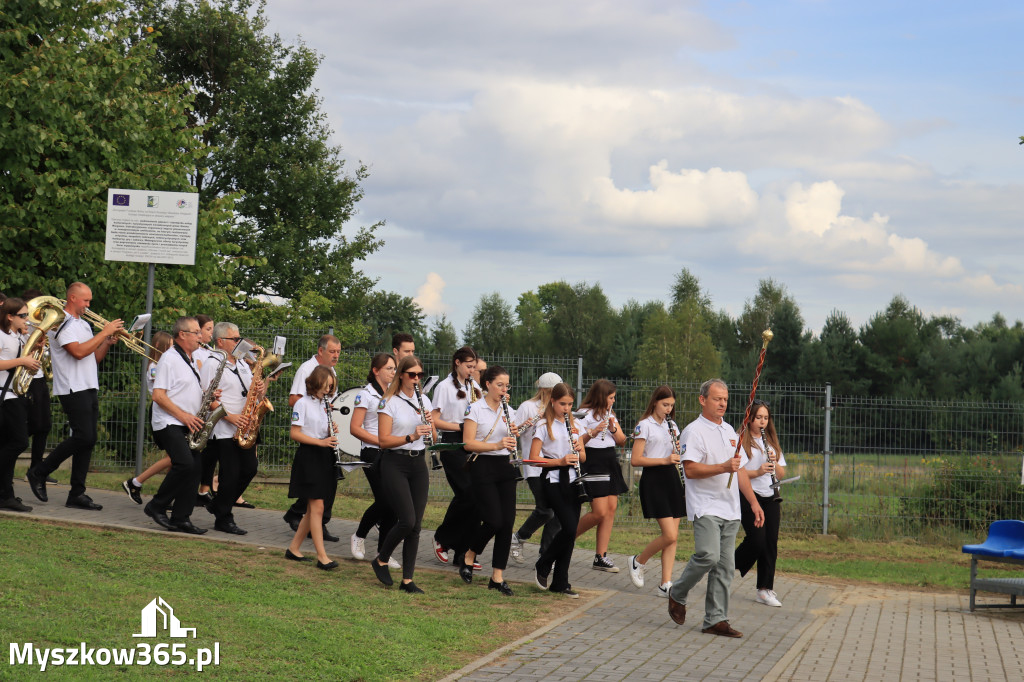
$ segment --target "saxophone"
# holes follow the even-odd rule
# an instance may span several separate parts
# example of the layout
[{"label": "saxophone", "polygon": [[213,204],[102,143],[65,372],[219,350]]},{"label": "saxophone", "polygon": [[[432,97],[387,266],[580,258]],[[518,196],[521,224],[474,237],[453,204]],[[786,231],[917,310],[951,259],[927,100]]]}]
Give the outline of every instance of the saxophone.
[{"label": "saxophone", "polygon": [[251,387],[262,381],[264,371],[270,367],[276,367],[281,361],[277,355],[267,353],[265,349],[257,346],[258,354],[252,368],[253,376],[242,415],[245,419],[245,427],[238,429],[234,437],[239,446],[244,449],[251,449],[256,443],[261,423],[267,413],[275,411],[271,402],[266,396],[267,388],[265,382],[261,390],[255,390]]},{"label": "saxophone", "polygon": [[[47,332],[62,322],[65,318],[65,313],[60,300],[50,296],[40,296],[30,300],[26,305],[28,310],[29,319],[35,328],[24,345],[22,352],[22,357],[32,356],[42,364],[44,351],[48,351],[47,347],[48,343]],[[25,396],[28,392],[30,385],[35,373],[20,365],[15,371],[12,381],[12,389],[18,396]]]},{"label": "saxophone", "polygon": [[196,416],[204,420],[203,427],[198,431],[189,434],[187,441],[188,449],[200,451],[204,449],[216,423],[222,419],[227,413],[223,405],[219,405],[217,409],[211,412],[210,407],[214,399],[214,394],[218,387],[228,360],[228,354],[220,349],[213,352],[221,354],[221,359],[215,375],[203,395],[200,409]]}]

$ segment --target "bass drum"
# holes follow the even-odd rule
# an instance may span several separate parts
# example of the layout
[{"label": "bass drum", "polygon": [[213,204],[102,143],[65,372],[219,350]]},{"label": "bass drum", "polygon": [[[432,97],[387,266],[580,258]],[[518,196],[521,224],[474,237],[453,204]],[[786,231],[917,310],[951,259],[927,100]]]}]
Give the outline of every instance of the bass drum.
[{"label": "bass drum", "polygon": [[353,387],[338,393],[332,404],[332,420],[338,430],[337,435],[341,451],[345,454],[358,459],[362,444],[360,440],[351,434],[350,427],[357,395],[362,391],[362,387]]}]

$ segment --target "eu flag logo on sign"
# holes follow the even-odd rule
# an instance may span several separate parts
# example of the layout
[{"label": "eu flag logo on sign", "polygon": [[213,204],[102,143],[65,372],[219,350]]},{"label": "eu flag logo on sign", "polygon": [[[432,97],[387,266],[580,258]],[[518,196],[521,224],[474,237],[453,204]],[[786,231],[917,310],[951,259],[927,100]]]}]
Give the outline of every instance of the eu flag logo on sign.
[{"label": "eu flag logo on sign", "polygon": [[130,195],[124,194],[113,194],[113,205],[118,206],[129,206]]}]

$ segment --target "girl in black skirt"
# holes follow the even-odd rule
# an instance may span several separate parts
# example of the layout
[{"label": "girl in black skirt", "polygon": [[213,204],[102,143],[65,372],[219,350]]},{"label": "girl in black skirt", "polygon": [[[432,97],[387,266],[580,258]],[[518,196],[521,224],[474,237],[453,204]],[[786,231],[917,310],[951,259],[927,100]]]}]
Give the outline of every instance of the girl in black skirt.
[{"label": "girl in black skirt", "polygon": [[516,513],[516,488],[518,472],[509,459],[516,446],[516,437],[513,427],[506,421],[514,419],[514,412],[503,402],[507,395],[510,377],[504,368],[496,365],[485,370],[482,380],[486,398],[477,401],[470,407],[463,423],[464,448],[470,453],[470,478],[481,521],[471,536],[465,560],[459,570],[460,575],[467,584],[472,582],[473,568],[476,559],[493,537],[492,574],[488,587],[506,596],[513,596],[513,592],[502,576],[507,565]]},{"label": "girl in black skirt", "polygon": [[329,367],[317,366],[305,381],[306,395],[296,402],[293,408],[290,437],[299,444],[292,469],[288,495],[292,498],[307,499],[307,509],[285,554],[285,558],[296,561],[311,561],[301,554],[301,545],[307,534],[311,535],[317,558],[317,568],[329,571],[338,567],[338,563],[330,559],[325,550],[323,538],[323,524],[324,500],[335,496],[337,485],[334,448],[337,444],[335,429],[324,404],[324,397],[335,392],[335,379]]},{"label": "girl in black skirt", "polygon": [[639,485],[640,498],[644,517],[656,519],[662,534],[649,543],[640,554],[629,558],[630,579],[637,588],[644,587],[644,566],[651,557],[661,551],[662,573],[657,595],[667,597],[674,565],[679,524],[686,511],[684,491],[679,464],[682,458],[678,446],[679,430],[674,421],[675,395],[669,386],[660,386],[654,392],[633,434],[634,442],[631,457],[631,466],[644,468]]},{"label": "girl in black skirt", "polygon": [[585,444],[586,460],[582,467],[583,474],[605,474],[609,476],[609,482],[593,482],[588,484],[588,491],[591,497],[591,511],[581,518],[576,531],[577,538],[592,527],[597,526],[596,537],[596,552],[593,564],[595,570],[617,573],[619,569],[606,557],[617,506],[617,496],[628,490],[623,478],[615,447],[625,444],[626,439],[612,409],[615,401],[616,390],[613,382],[600,378],[591,387],[581,406],[583,413],[579,420],[582,428],[581,440]]}]

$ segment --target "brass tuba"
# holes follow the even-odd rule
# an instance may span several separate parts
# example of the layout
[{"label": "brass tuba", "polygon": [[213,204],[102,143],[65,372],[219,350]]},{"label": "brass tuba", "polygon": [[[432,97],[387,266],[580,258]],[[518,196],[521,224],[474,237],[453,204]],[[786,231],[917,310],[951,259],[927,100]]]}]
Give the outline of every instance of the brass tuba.
[{"label": "brass tuba", "polygon": [[[281,363],[281,358],[273,353],[267,353],[264,347],[254,346],[258,353],[256,359],[252,364],[252,381],[241,416],[245,418],[246,427],[238,429],[234,438],[240,447],[244,449],[249,449],[255,446],[261,424],[266,414],[274,411],[272,403],[266,396],[267,389],[266,382],[262,382],[264,372],[268,369],[272,371]],[[258,382],[264,383],[262,390],[256,390],[253,386]]]},{"label": "brass tuba", "polygon": [[[29,337],[22,350],[22,357],[30,356],[41,362],[48,343],[47,332],[61,323],[65,319],[64,304],[58,299],[51,296],[39,296],[32,299],[26,304],[29,316],[28,320],[36,327]],[[16,368],[11,387],[18,396],[26,396],[35,373],[20,365]]]}]

